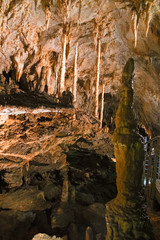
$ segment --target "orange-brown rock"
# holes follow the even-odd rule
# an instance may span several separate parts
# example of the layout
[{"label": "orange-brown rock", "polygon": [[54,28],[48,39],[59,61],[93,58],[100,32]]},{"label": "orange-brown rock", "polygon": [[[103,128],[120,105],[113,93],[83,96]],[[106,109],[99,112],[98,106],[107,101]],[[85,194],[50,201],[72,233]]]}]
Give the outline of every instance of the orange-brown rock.
[{"label": "orange-brown rock", "polygon": [[[159,134],[159,106],[160,102],[159,95],[160,90],[159,86],[160,52],[160,6],[158,0],[145,1],[139,0],[135,1],[131,0],[126,1],[122,0],[118,1],[111,0],[107,1],[101,0],[94,0],[72,1],[70,6],[65,5],[68,1],[43,1],[25,0],[21,1],[1,0],[0,27],[1,34],[0,55],[0,70],[2,81],[5,74],[7,82],[18,83],[21,89],[28,91],[36,91],[48,93],[49,95],[56,94],[61,75],[62,59],[62,35],[65,29],[63,29],[67,20],[67,42],[65,74],[65,87],[73,88],[76,45],[77,41],[79,46],[79,55],[77,61],[77,105],[93,114],[94,108],[96,66],[96,54],[97,24],[99,27],[99,31],[101,43],[101,56],[100,83],[99,94],[101,93],[102,81],[105,85],[105,93],[110,93],[117,96],[121,85],[120,81],[123,65],[127,60],[129,56],[135,58],[135,70],[136,78],[134,83],[135,95],[134,100],[136,113],[139,118],[139,123],[144,125],[154,135]],[[5,91],[10,91],[5,85]],[[135,48],[135,38],[137,39]],[[11,86],[16,92],[15,87]]]},{"label": "orange-brown rock", "polygon": [[116,114],[116,128],[113,137],[116,161],[117,185],[117,190],[118,192],[117,197],[106,205],[106,211],[107,233],[106,240],[112,240],[153,239],[151,235],[151,227],[148,220],[147,215],[144,211],[144,204],[140,197],[142,173],[143,171],[144,151],[140,136],[137,132],[136,126],[136,122],[133,111],[133,89],[132,89],[134,69],[134,61],[131,57],[127,62],[124,68],[122,76],[122,89],[121,98],[118,110]]},{"label": "orange-brown rock", "polygon": [[[110,160],[113,156],[113,147],[110,135],[101,131],[97,133],[100,123],[94,117],[87,114],[81,110],[70,108],[60,108],[42,107],[36,108],[8,106],[0,108],[0,127],[1,125],[0,137],[0,223],[2,227],[0,230],[0,239],[9,240],[13,234],[17,240],[26,239],[30,239],[36,234],[42,231],[50,235],[58,234],[62,231],[61,236],[69,235],[69,227],[76,221],[81,221],[81,210],[85,212],[88,206],[93,203],[98,202],[103,206],[107,201],[112,199],[116,195],[115,172],[115,164]],[[88,220],[84,218],[80,228],[77,233],[81,238],[88,224]],[[99,223],[102,227],[103,237],[105,232],[104,216],[99,219]],[[25,97],[25,104],[30,103],[35,95],[33,93],[32,97]],[[99,229],[95,223],[93,229],[99,235]],[[38,95],[34,101],[33,106],[37,103]],[[104,189],[104,180],[107,187]],[[18,228],[22,225],[24,227]],[[103,147],[108,146],[106,149]]]}]

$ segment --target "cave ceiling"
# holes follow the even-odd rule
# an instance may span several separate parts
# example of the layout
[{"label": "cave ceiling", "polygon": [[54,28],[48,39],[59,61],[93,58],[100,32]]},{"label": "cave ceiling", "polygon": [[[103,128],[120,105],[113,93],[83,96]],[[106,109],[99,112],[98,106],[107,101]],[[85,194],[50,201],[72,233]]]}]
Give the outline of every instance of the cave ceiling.
[{"label": "cave ceiling", "polygon": [[[119,96],[121,85],[122,70],[128,58],[132,57],[135,61],[134,94],[134,108],[140,124],[151,130],[157,136],[160,132],[160,4],[159,0],[130,0],[126,1],[120,0],[70,0],[72,1],[58,0],[0,0],[0,74],[4,71],[8,72],[12,69],[16,69],[16,80],[19,81],[22,75],[28,89],[32,91],[36,85],[44,67],[51,68],[51,74],[48,90],[49,95],[55,93],[56,74],[60,71],[62,55],[62,37],[67,23],[67,50],[66,73],[66,86],[72,87],[73,83],[75,51],[77,40],[79,44],[78,63],[78,104],[92,113],[92,109],[95,87],[96,65],[96,51],[97,39],[101,39],[101,57],[100,86],[99,93],[103,82],[105,85],[105,93],[110,93]],[[86,101],[91,103],[88,108]]]}]

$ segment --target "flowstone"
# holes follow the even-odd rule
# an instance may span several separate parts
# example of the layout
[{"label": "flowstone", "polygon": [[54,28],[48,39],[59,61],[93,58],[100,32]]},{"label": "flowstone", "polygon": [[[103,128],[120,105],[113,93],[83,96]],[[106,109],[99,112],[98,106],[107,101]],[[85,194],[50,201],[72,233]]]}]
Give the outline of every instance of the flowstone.
[{"label": "flowstone", "polygon": [[133,100],[133,91],[132,87],[133,83],[134,61],[131,57],[127,62],[124,68],[122,78],[122,91],[121,98],[118,110],[116,114],[116,129],[113,138],[116,160],[117,188],[118,192],[117,197],[110,202],[106,206],[106,213],[107,233],[106,240],[130,240],[137,239],[141,240],[146,239],[154,239],[150,237],[151,230],[151,226],[148,217],[146,213],[145,205],[140,196],[142,175],[143,169],[144,151],[140,136],[136,131],[136,122],[132,106]]}]

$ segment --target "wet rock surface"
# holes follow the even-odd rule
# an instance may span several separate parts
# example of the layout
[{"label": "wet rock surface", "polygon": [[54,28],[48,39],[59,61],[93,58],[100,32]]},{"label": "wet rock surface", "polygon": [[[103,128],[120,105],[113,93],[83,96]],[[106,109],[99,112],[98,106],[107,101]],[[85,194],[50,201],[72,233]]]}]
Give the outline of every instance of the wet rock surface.
[{"label": "wet rock surface", "polygon": [[[85,237],[85,233],[87,226],[91,226],[94,236],[100,233],[103,240],[106,233],[104,215],[105,203],[110,200],[116,195],[115,172],[115,163],[110,159],[114,157],[113,152],[113,147],[110,135],[99,130],[99,122],[93,117],[86,114],[82,110],[68,109],[56,109],[46,108],[36,109],[8,107],[8,109],[1,108],[0,155],[0,176],[1,180],[0,207],[0,236],[2,240],[10,240],[13,238],[19,240],[23,239],[28,240],[38,233],[43,232],[51,236],[55,235],[58,237],[70,236],[70,239],[74,239],[72,231],[81,239]],[[17,112],[15,115],[15,108]]]}]

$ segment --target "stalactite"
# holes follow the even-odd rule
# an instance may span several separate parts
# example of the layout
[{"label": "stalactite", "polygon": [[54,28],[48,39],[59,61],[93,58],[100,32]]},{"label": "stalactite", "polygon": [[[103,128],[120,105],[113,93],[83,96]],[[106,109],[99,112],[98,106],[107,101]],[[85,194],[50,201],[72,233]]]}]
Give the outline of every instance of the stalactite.
[{"label": "stalactite", "polygon": [[45,55],[41,56],[41,60],[36,67],[36,71],[38,76],[38,78],[40,78],[43,65],[44,67],[45,65],[45,56],[43,56]]},{"label": "stalactite", "polygon": [[36,71],[37,73],[39,79],[41,75],[41,70],[42,68],[39,64],[36,68]]},{"label": "stalactite", "polygon": [[99,90],[99,86],[100,70],[100,65],[101,49],[101,41],[102,40],[98,39],[97,52],[97,63],[96,76],[96,80],[95,95],[95,117],[99,118],[98,117],[98,102]]},{"label": "stalactite", "polygon": [[104,94],[105,84],[103,84],[102,87],[102,93],[101,102],[101,106],[100,119],[100,123],[101,123],[100,127],[102,128],[103,118],[104,104]]},{"label": "stalactite", "polygon": [[1,9],[0,9],[3,14],[5,11],[9,6],[9,1],[5,0],[6,1],[2,1],[1,5]]},{"label": "stalactite", "polygon": [[48,93],[50,94],[53,92],[51,91],[50,90],[50,82],[52,71],[51,67],[48,67],[47,72],[47,79]]},{"label": "stalactite", "polygon": [[152,4],[150,1],[147,5],[146,14],[146,38],[148,35],[149,27],[151,19],[151,10]]},{"label": "stalactite", "polygon": [[74,106],[76,104],[77,96],[77,75],[78,77],[77,72],[77,66],[78,52],[78,41],[76,44],[75,58],[74,65],[74,79],[73,88],[74,102]]},{"label": "stalactite", "polygon": [[24,63],[25,59],[27,55],[28,54],[26,54],[22,52],[21,53],[19,52],[15,55],[14,60],[16,72],[16,80],[19,81],[23,73]]},{"label": "stalactite", "polygon": [[69,41],[70,41],[69,37],[70,25],[68,21],[70,16],[71,0],[65,0],[62,5],[61,1],[59,2],[60,6],[63,5],[64,17],[64,21],[63,19],[64,25],[63,29],[62,42],[62,57],[61,70],[61,74],[59,88],[59,97],[61,97],[62,93],[65,89],[65,80],[66,64],[67,54],[70,54],[66,52],[69,50]]},{"label": "stalactite", "polygon": [[46,31],[48,29],[51,16],[51,12],[49,6],[46,6],[45,11],[46,27]]},{"label": "stalactite", "polygon": [[78,17],[78,25],[80,25],[80,21],[81,11],[82,4],[81,0],[79,0],[79,4]]},{"label": "stalactite", "polygon": [[63,33],[62,42],[62,60],[61,73],[60,82],[59,91],[59,95],[61,96],[63,91],[66,89],[64,89],[65,87],[65,79],[66,65],[65,67],[66,63],[66,48],[67,38],[66,33]]},{"label": "stalactite", "polygon": [[58,57],[56,67],[56,80],[55,93],[58,94],[58,80],[60,67],[60,63],[61,59],[59,58],[61,58],[61,54],[59,54]]},{"label": "stalactite", "polygon": [[37,0],[35,0],[35,10],[37,7]]},{"label": "stalactite", "polygon": [[94,36],[94,41],[95,49],[97,49],[97,41],[99,33],[99,27],[97,23],[95,23]]},{"label": "stalactite", "polygon": [[67,19],[71,18],[70,17],[71,11],[71,0],[66,0],[67,12]]},{"label": "stalactite", "polygon": [[138,17],[136,11],[134,11],[132,16],[134,27],[134,46],[136,49],[137,44],[138,32]]}]

